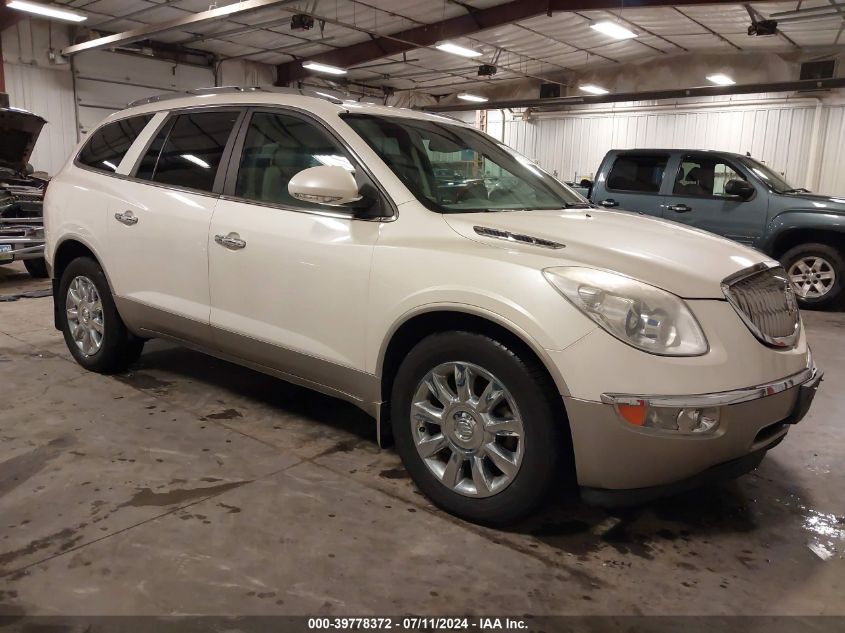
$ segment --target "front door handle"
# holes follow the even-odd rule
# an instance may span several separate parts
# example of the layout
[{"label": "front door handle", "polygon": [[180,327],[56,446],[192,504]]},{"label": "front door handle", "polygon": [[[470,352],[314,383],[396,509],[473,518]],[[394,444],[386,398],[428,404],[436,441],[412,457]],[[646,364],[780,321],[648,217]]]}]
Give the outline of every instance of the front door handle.
[{"label": "front door handle", "polygon": [[231,250],[238,250],[246,247],[246,241],[242,240],[238,234],[230,231],[226,236],[219,234],[214,236],[215,242]]},{"label": "front door handle", "polygon": [[677,204],[675,205],[668,205],[666,208],[671,211],[678,213],[686,213],[692,211],[692,208],[684,204]]},{"label": "front door handle", "polygon": [[612,207],[616,207],[620,205],[619,204],[616,200],[612,199],[606,199],[604,200],[603,200],[599,203],[600,205],[608,208]]},{"label": "front door handle", "polygon": [[115,213],[114,215],[115,219],[125,225],[130,226],[137,224],[139,220],[132,211],[128,210],[122,213]]}]

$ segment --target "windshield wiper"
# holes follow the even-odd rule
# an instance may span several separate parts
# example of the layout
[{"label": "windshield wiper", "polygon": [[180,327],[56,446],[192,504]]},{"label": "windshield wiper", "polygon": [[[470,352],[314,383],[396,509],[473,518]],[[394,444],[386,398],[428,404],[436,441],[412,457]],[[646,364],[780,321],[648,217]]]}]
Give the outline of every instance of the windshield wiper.
[{"label": "windshield wiper", "polygon": [[589,203],[565,203],[563,208],[570,209],[583,209],[592,208],[592,205]]},{"label": "windshield wiper", "polygon": [[792,188],[781,191],[781,193],[810,193],[810,190],[802,187],[797,187],[799,188]]}]

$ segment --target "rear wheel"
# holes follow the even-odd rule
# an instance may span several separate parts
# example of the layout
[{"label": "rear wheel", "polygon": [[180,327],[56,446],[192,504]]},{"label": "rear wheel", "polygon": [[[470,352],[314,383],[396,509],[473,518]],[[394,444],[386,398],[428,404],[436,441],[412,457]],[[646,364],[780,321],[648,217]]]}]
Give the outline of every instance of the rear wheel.
[{"label": "rear wheel", "polygon": [[505,524],[523,517],[535,509],[562,474],[559,468],[564,420],[557,419],[550,398],[554,393],[544,370],[531,358],[522,358],[509,348],[486,336],[465,332],[450,332],[431,335],[415,346],[399,368],[392,393],[392,424],[398,452],[415,483],[434,503],[451,513],[471,521],[488,524]]},{"label": "rear wheel", "polygon": [[784,254],[781,261],[788,274],[800,306],[804,308],[825,308],[840,304],[843,297],[843,275],[845,275],[845,262],[841,253],[829,245],[817,243],[809,243],[794,247]]},{"label": "rear wheel", "polygon": [[73,260],[64,271],[61,277],[58,296],[60,325],[68,348],[78,363],[89,370],[102,373],[110,373],[123,370],[138,358],[145,342],[128,332],[117,310],[105,276],[100,266],[92,259],[84,257]]},{"label": "rear wheel", "polygon": [[47,278],[49,275],[47,268],[46,262],[44,258],[40,258],[36,259],[24,259],[24,265],[28,273],[34,278]]}]

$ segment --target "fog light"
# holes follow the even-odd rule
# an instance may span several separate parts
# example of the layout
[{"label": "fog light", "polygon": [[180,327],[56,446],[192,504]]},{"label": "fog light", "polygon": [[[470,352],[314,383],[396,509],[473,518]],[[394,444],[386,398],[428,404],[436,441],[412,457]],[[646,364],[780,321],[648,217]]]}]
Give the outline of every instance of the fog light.
[{"label": "fog light", "polygon": [[704,434],[712,432],[718,428],[720,415],[720,409],[715,407],[711,408],[695,408],[661,407],[651,406],[641,399],[634,404],[618,404],[616,408],[621,418],[633,426],[669,431],[673,431],[684,434]]}]

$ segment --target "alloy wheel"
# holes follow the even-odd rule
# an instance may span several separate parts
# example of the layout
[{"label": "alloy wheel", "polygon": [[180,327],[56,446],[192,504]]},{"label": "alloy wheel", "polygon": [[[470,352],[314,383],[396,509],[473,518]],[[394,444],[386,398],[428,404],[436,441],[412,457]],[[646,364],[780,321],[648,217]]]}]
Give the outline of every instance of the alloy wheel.
[{"label": "alloy wheel", "polygon": [[836,273],[830,262],[818,256],[806,256],[792,263],[789,269],[788,274],[796,294],[802,298],[809,299],[818,299],[830,292],[836,282]]},{"label": "alloy wheel", "polygon": [[71,282],[68,288],[66,299],[66,310],[69,332],[78,349],[86,356],[91,356],[95,354],[101,349],[105,330],[102,301],[94,284],[87,276],[77,276]]},{"label": "alloy wheel", "polygon": [[524,453],[524,432],[522,420],[512,395],[492,373],[474,364],[456,361],[439,364],[419,382],[413,397],[410,420],[412,435],[417,451],[429,470],[443,485],[457,493],[471,497],[489,497],[502,491],[513,481],[519,470]]}]

